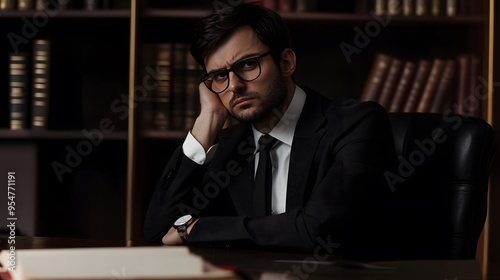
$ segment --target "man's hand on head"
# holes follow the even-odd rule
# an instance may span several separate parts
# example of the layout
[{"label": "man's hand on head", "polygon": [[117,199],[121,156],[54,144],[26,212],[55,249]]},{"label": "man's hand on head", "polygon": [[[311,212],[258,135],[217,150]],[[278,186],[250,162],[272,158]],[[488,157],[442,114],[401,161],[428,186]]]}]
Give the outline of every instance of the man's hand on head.
[{"label": "man's hand on head", "polygon": [[212,92],[202,83],[199,86],[201,109],[200,115],[197,118],[191,131],[191,133],[199,143],[203,146],[206,152],[213,144],[218,134],[223,127],[228,117],[229,113],[221,101],[218,95]]}]

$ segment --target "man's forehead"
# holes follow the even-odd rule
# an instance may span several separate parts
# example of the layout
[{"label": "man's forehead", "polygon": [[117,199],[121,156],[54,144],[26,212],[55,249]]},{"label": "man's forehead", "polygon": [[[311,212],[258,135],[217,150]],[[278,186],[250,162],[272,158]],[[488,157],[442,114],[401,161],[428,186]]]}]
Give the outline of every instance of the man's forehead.
[{"label": "man's forehead", "polygon": [[235,62],[247,56],[257,54],[266,49],[264,44],[260,40],[255,33],[250,27],[245,26],[239,28],[228,37],[222,44],[206,57],[205,64],[208,72],[215,69],[230,67]]}]

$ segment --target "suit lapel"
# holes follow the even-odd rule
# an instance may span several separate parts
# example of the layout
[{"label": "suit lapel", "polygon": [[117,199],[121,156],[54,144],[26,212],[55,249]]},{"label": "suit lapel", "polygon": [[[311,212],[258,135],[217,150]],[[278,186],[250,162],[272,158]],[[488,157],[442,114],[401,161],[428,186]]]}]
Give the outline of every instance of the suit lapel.
[{"label": "suit lapel", "polygon": [[307,91],[307,95],[305,104],[297,124],[291,149],[289,170],[287,191],[286,208],[287,212],[293,209],[302,208],[304,199],[304,193],[307,187],[313,186],[307,186],[307,182],[314,157],[316,155],[318,144],[325,132],[325,118],[323,114],[321,98],[319,95],[313,92]]}]

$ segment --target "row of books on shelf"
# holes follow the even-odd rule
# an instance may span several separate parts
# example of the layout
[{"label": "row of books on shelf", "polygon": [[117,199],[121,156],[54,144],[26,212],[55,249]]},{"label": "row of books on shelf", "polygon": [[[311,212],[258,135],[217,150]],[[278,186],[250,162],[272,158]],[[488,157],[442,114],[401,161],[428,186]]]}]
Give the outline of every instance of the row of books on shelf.
[{"label": "row of books on shelf", "polygon": [[155,69],[157,86],[148,93],[149,98],[145,105],[146,111],[143,115],[146,128],[154,130],[190,130],[200,110],[200,104],[198,92],[198,88],[203,71],[200,65],[194,60],[189,51],[189,45],[186,43],[145,43],[143,47],[143,67],[145,75],[151,72],[147,69]]},{"label": "row of books on shelf", "polygon": [[[378,15],[386,14],[395,15],[403,15],[408,16],[413,15],[422,16],[427,15],[438,16],[473,15],[480,14],[482,1],[454,0],[358,0],[350,4],[352,5],[351,12],[362,13],[368,13],[373,12]],[[120,0],[0,0],[0,11],[5,10],[20,10],[25,11],[29,10],[62,9],[82,9],[87,10],[110,9],[130,9],[130,1]],[[248,3],[252,2],[280,12],[320,12],[324,11],[339,12],[344,12],[349,10],[348,5],[344,3],[334,4],[320,0],[243,0]],[[193,2],[193,7],[200,7],[213,8],[206,5],[201,5]],[[183,7],[189,5],[189,2],[180,5]]]},{"label": "row of books on shelf", "polygon": [[[383,53],[378,53],[375,58],[363,90],[360,96],[361,101],[377,101],[390,112],[424,112],[443,113],[450,111],[459,114],[481,117],[481,95],[476,92],[481,81],[480,70],[480,60],[478,55],[469,53],[458,55],[454,57],[429,57],[413,59],[406,59]],[[145,128],[155,130],[187,130],[191,128],[200,110],[198,88],[203,71],[190,54],[187,43],[144,43],[142,56],[144,77],[149,73],[154,73],[154,87],[149,87],[145,102],[141,105],[144,110],[142,114]],[[47,129],[50,88],[51,41],[44,39],[33,40],[32,53],[9,53],[10,128],[14,130],[31,128],[36,129]]]},{"label": "row of books on shelf", "polygon": [[12,11],[17,10],[22,11],[39,10],[39,11],[48,9],[49,10],[54,10],[58,9],[62,10],[67,9],[80,9],[87,10],[110,9],[126,9],[130,8],[130,1],[122,0],[0,0],[0,11]]},{"label": "row of books on shelf", "polygon": [[[187,130],[191,128],[199,112],[200,105],[198,94],[199,79],[203,72],[201,68],[190,54],[188,50],[188,44],[182,43],[145,43],[143,50],[143,69],[149,73],[153,73],[154,87],[147,87],[148,90],[145,101],[140,104],[144,108],[143,117],[146,129],[161,130]],[[46,39],[33,40],[32,53],[25,52],[9,53],[9,105],[10,109],[9,124],[11,130],[34,129],[47,129],[48,127],[51,68],[51,41]]]},{"label": "row of books on shelf", "polygon": [[316,12],[318,9],[318,4],[317,0],[245,0],[245,2],[250,3],[255,3],[279,12]]},{"label": "row of books on shelf", "polygon": [[33,41],[32,55],[26,52],[9,53],[9,77],[10,129],[15,130],[26,129],[30,127],[34,129],[45,129],[47,125],[49,102],[50,78],[51,46],[51,41],[44,39],[37,39]]},{"label": "row of books on shelf", "polygon": [[[481,1],[456,0],[357,0],[352,4],[351,11],[357,13],[374,13],[378,15],[386,14],[393,15],[400,15],[409,16],[413,15],[422,16],[428,15],[437,16],[449,16],[464,15],[479,14],[481,5]],[[344,3],[339,3],[335,5],[331,4],[326,5],[326,1],[316,0],[245,0],[245,2],[251,2],[256,3],[279,12],[322,12],[326,9],[335,12],[344,12],[349,10]]]},{"label": "row of books on shelf", "polygon": [[469,53],[460,54],[452,58],[437,57],[433,58],[422,58],[414,60],[406,60],[395,56],[382,53],[378,53],[375,58],[363,91],[360,97],[360,101],[377,101],[390,112],[453,113],[478,117],[482,117],[481,109],[482,99],[481,94],[477,92],[480,81],[480,60],[478,55]]},{"label": "row of books on shelf", "polygon": [[369,9],[378,15],[386,14],[393,15],[400,15],[409,16],[413,15],[422,16],[428,15],[435,16],[445,16],[468,15],[474,15],[479,13],[482,2],[480,1],[458,0],[375,0]]}]

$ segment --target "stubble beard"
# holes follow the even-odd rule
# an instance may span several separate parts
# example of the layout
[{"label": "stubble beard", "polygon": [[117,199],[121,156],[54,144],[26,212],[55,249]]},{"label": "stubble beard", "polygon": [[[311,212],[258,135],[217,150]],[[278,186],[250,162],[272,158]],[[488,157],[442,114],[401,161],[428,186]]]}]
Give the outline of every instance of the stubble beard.
[{"label": "stubble beard", "polygon": [[[268,119],[272,119],[273,111],[277,108],[281,107],[287,96],[287,90],[284,78],[277,76],[266,90],[267,94],[260,94],[256,92],[247,92],[236,94],[233,97],[230,102],[230,113],[237,121],[244,123],[250,123],[262,122]],[[242,97],[251,97],[261,101],[261,106],[256,108],[251,108],[241,107],[241,111],[235,112],[233,104],[236,99]]]}]

